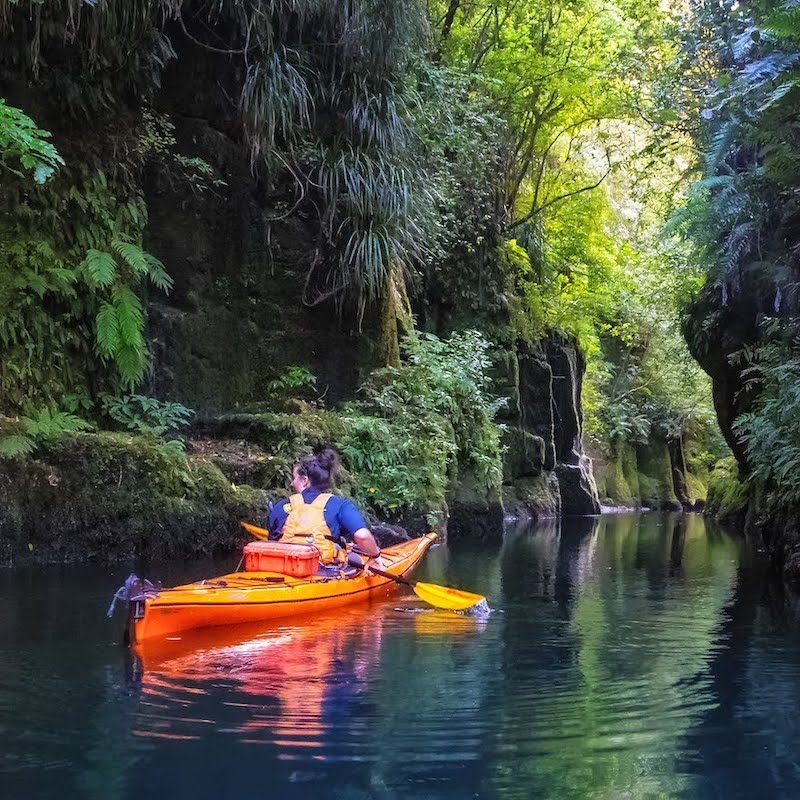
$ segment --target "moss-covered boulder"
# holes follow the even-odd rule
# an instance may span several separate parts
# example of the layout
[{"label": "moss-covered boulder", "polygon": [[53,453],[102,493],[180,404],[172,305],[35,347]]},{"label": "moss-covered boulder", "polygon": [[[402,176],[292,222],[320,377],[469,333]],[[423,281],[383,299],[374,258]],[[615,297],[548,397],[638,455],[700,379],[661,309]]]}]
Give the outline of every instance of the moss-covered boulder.
[{"label": "moss-covered boulder", "polygon": [[7,562],[33,556],[45,560],[116,559],[134,557],[171,557],[233,550],[245,539],[238,524],[240,520],[263,521],[265,493],[245,486],[233,487],[217,467],[203,458],[187,457],[181,452],[152,439],[115,433],[75,434],[38,450],[34,457],[0,461],[0,553]]},{"label": "moss-covered boulder", "polygon": [[503,501],[506,514],[516,519],[529,520],[556,517],[561,515],[561,499],[558,479],[553,471],[546,471],[534,478],[521,478],[503,485]]}]

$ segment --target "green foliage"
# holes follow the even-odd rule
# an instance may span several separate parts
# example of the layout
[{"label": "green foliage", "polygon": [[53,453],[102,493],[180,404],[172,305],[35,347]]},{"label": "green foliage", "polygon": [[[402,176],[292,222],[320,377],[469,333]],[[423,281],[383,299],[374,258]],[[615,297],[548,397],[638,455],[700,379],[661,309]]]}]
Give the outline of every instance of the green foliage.
[{"label": "green foliage", "polygon": [[180,404],[172,402],[164,402],[141,395],[116,396],[104,394],[100,396],[103,412],[114,421],[128,430],[155,435],[159,437],[170,431],[175,431],[187,425],[194,412]]},{"label": "green foliage", "polygon": [[778,320],[768,319],[761,325],[766,344],[741,351],[734,357],[739,361],[748,391],[758,393],[750,410],[736,418],[732,428],[745,449],[750,479],[764,487],[771,496],[783,505],[797,504],[800,500],[800,433],[797,422],[800,411],[800,356],[796,355],[800,340],[795,326],[784,327]]},{"label": "green foliage", "polygon": [[0,458],[13,458],[31,454],[38,445],[54,441],[60,438],[66,433],[91,429],[92,425],[86,421],[72,414],[62,411],[54,411],[48,407],[34,410],[27,415],[12,419],[5,417],[0,419]]},{"label": "green foliage", "polygon": [[287,367],[276,377],[270,381],[266,387],[271,398],[284,397],[298,394],[314,388],[316,384],[316,377],[304,366],[292,365]]},{"label": "green foliage", "polygon": [[403,339],[404,363],[398,368],[391,367],[374,372],[364,390],[367,400],[348,409],[345,432],[338,443],[348,465],[358,474],[357,491],[359,500],[386,513],[412,509],[443,508],[450,469],[469,474],[480,487],[498,487],[502,479],[500,432],[493,419],[503,401],[493,399],[489,392],[489,342],[477,331],[468,331],[443,341],[431,334],[416,334]]},{"label": "green foliage", "polygon": [[140,121],[135,132],[131,150],[147,165],[155,168],[158,181],[168,184],[172,188],[183,183],[188,185],[192,191],[200,193],[227,185],[225,181],[218,177],[215,169],[205,160],[197,156],[189,157],[178,152],[175,131],[175,126],[168,115],[159,113],[148,107],[141,109]]},{"label": "green foliage", "polygon": [[26,171],[31,172],[36,183],[44,184],[64,162],[52,144],[48,140],[51,134],[38,128],[34,122],[20,110],[7,105],[0,97],[0,169],[4,168],[21,175],[12,165],[17,165]]},{"label": "green foliage", "polygon": [[270,170],[282,169],[295,180],[296,208],[301,205],[318,212],[322,230],[307,282],[307,292],[324,297],[346,294],[358,298],[360,306],[383,295],[393,267],[410,271],[422,261],[424,250],[421,234],[438,194],[417,154],[412,105],[415,98],[405,82],[410,60],[421,53],[426,25],[422,3],[391,0],[387,3],[358,2],[342,4],[303,0],[286,8],[256,1],[252,10],[238,10],[254,33],[246,40],[259,42],[250,58],[241,96],[243,119],[254,165],[265,159]]},{"label": "green foliage", "polygon": [[764,308],[795,313],[797,305],[795,270],[797,266],[796,222],[800,214],[797,191],[800,180],[800,140],[797,135],[795,113],[798,96],[797,47],[800,40],[800,24],[793,3],[724,2],[715,7],[698,7],[691,21],[698,36],[687,56],[696,62],[698,52],[706,56],[701,109],[696,109],[702,124],[694,133],[701,152],[698,180],[692,186],[684,208],[675,216],[674,225],[694,246],[696,258],[704,265],[707,275],[706,290],[689,309],[686,331],[690,344],[704,358],[719,338],[717,330],[723,319],[716,311],[736,307],[741,298],[746,308],[755,297]]},{"label": "green foliage", "polygon": [[718,461],[715,465],[711,474],[709,482],[706,507],[707,511],[722,520],[726,519],[731,520],[746,510],[750,496],[750,484],[739,479],[739,466],[733,455]]},{"label": "green foliage", "polygon": [[147,348],[144,336],[145,317],[140,296],[148,283],[165,292],[173,285],[162,264],[139,246],[147,216],[141,198],[134,196],[124,198],[125,187],[111,183],[105,172],[64,168],[62,178],[33,193],[13,184],[4,199],[15,215],[0,215],[0,276],[4,282],[0,294],[0,348],[5,410],[20,408],[28,402],[58,403],[64,395],[84,391],[91,383],[106,388],[131,388],[143,377],[147,362]]}]

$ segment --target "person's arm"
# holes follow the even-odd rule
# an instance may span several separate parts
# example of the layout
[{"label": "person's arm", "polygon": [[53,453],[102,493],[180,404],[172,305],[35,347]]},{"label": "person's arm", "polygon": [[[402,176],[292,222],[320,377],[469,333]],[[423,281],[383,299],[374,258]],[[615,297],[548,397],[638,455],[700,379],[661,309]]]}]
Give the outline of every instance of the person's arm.
[{"label": "person's arm", "polygon": [[375,566],[378,567],[382,566],[376,562],[380,560],[381,554],[381,550],[372,533],[368,528],[359,528],[353,535],[353,540],[360,551],[365,554],[369,560],[366,565],[369,565],[369,561],[376,561]]},{"label": "person's arm", "polygon": [[282,529],[288,515],[288,511],[284,506],[289,505],[288,500],[281,500],[273,505],[268,520],[269,540],[279,540],[282,536]]},{"label": "person's arm", "polygon": [[343,531],[351,537],[356,547],[367,556],[367,569],[371,565],[382,570],[383,564],[380,558],[380,548],[373,535],[368,528],[362,514],[350,500],[344,500],[339,508],[339,520]]}]

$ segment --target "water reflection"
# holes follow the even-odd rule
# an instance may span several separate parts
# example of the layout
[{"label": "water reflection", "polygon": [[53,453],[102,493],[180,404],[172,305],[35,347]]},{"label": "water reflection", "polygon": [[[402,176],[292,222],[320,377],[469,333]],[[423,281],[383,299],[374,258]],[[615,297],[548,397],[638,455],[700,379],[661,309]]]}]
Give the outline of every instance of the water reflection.
[{"label": "water reflection", "polygon": [[[692,796],[694,779],[676,767],[684,751],[683,737],[716,705],[709,665],[719,647],[718,635],[735,587],[739,544],[732,539],[707,537],[698,517],[643,517],[624,515],[612,518],[561,522],[532,537],[523,533],[508,538],[504,562],[504,591],[506,595],[506,697],[516,699],[503,711],[494,786],[505,797],[522,797],[545,793],[555,797]],[[552,601],[533,618],[527,611],[532,598]]]},{"label": "water reflection", "polygon": [[760,561],[742,543],[694,515],[619,515],[604,518],[556,521],[508,533],[501,547],[489,550],[462,545],[429,553],[419,578],[484,593],[495,612],[483,620],[430,610],[410,592],[325,616],[227,632],[211,631],[144,650],[126,664],[102,615],[109,595],[125,575],[63,570],[35,576],[0,573],[0,783],[3,799],[44,797],[135,798],[145,791],[177,798],[261,794],[295,800],[390,798],[640,798],[793,797],[800,794],[799,750],[800,650],[797,598],[768,581]]},{"label": "water reflection", "polygon": [[322,751],[336,724],[361,702],[379,657],[384,618],[378,615],[372,625],[359,624],[359,618],[350,613],[322,616],[275,628],[254,627],[244,630],[199,632],[178,642],[149,643],[138,655],[141,674],[141,706],[133,733],[140,737],[180,739],[201,738],[207,725],[219,726],[220,716],[208,712],[208,699],[226,706],[224,730],[244,743],[270,743],[282,749],[284,758],[292,758],[296,749]]}]

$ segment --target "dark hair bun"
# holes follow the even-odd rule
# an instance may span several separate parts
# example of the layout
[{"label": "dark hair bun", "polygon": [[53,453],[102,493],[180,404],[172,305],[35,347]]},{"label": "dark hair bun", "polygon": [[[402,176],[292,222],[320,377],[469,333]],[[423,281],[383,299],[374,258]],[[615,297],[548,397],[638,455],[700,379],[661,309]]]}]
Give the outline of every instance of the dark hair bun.
[{"label": "dark hair bun", "polygon": [[325,447],[315,454],[310,454],[300,459],[296,466],[300,474],[308,477],[311,486],[327,492],[336,483],[339,464],[339,455],[332,447]]},{"label": "dark hair bun", "polygon": [[334,472],[338,464],[338,455],[336,451],[329,447],[325,447],[316,454],[316,461],[322,469],[328,472]]}]

